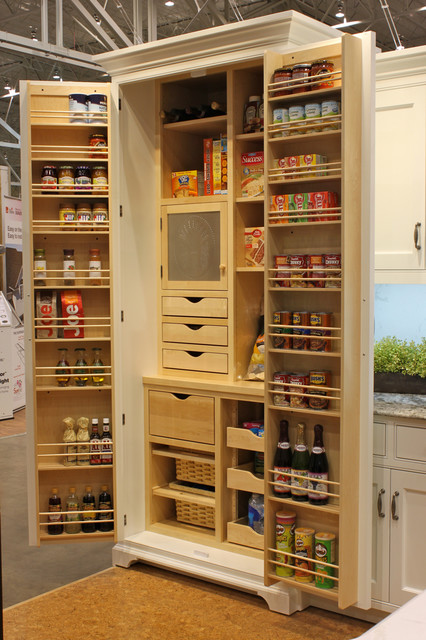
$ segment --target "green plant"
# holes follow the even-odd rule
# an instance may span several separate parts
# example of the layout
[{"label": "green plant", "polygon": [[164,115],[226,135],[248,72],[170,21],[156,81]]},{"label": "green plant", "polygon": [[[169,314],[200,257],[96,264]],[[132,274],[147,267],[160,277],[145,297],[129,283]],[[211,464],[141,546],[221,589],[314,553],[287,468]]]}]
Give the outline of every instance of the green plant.
[{"label": "green plant", "polygon": [[374,372],[385,372],[400,373],[406,375],[417,375],[426,379],[426,338],[422,338],[418,344],[413,341],[408,342],[393,336],[388,336],[376,342],[374,349]]}]

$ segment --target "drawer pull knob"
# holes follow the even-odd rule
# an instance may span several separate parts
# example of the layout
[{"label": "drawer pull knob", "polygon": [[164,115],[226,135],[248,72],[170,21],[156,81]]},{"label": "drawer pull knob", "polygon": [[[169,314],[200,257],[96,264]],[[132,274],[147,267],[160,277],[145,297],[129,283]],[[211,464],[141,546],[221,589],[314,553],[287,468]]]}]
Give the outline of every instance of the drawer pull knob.
[{"label": "drawer pull knob", "polygon": [[399,516],[396,513],[396,499],[399,495],[399,493],[400,492],[396,491],[393,493],[391,505],[392,517],[393,520],[399,520]]},{"label": "drawer pull knob", "polygon": [[384,518],[385,517],[385,513],[382,510],[382,495],[385,494],[385,490],[383,488],[379,491],[378,495],[377,504],[378,515],[380,518]]},{"label": "drawer pull knob", "polygon": [[186,400],[189,396],[189,394],[176,393],[172,393],[172,395],[178,399],[182,400]]}]

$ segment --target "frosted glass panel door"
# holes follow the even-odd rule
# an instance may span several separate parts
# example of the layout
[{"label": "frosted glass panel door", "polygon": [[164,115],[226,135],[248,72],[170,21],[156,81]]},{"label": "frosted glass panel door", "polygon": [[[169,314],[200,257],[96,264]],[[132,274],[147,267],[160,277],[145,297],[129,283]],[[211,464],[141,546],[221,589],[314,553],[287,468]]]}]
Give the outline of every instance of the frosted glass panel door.
[{"label": "frosted glass panel door", "polygon": [[170,289],[225,289],[227,285],[226,262],[226,205],[222,203],[217,205],[188,205],[164,206],[162,212],[162,246],[163,288]]}]

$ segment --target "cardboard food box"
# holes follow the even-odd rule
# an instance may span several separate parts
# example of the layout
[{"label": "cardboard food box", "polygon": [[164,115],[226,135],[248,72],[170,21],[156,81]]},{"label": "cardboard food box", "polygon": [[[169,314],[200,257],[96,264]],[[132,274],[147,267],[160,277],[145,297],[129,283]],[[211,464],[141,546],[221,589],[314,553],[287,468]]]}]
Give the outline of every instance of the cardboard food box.
[{"label": "cardboard food box", "polygon": [[204,195],[204,176],[202,171],[192,170],[187,171],[172,172],[172,197],[176,198],[189,197],[196,197],[194,196]]},{"label": "cardboard food box", "polygon": [[249,267],[264,266],[264,227],[250,227],[245,229],[245,265]]},{"label": "cardboard food box", "polygon": [[262,150],[257,152],[243,153],[241,156],[241,193],[242,197],[253,197],[261,195],[264,193],[264,154]]}]

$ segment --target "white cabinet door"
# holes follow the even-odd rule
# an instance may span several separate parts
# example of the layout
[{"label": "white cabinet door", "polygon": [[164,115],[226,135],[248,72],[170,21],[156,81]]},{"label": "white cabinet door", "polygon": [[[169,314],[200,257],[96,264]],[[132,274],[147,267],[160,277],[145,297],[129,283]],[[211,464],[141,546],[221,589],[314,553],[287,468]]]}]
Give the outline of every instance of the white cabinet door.
[{"label": "white cabinet door", "polygon": [[389,596],[389,551],[390,547],[389,536],[390,510],[390,470],[382,467],[373,466],[373,507],[372,530],[372,598],[379,601],[388,602]]},{"label": "white cabinet door", "polygon": [[426,95],[426,85],[420,79],[418,85],[397,88],[381,89],[379,84],[376,96],[376,201],[375,248],[376,270],[417,270],[425,268],[425,215],[426,119],[425,115]]},{"label": "white cabinet door", "polygon": [[426,588],[426,556],[424,543],[426,527],[426,474],[391,470],[391,501],[393,505],[391,517],[390,579],[390,602],[397,605],[403,604]]}]

